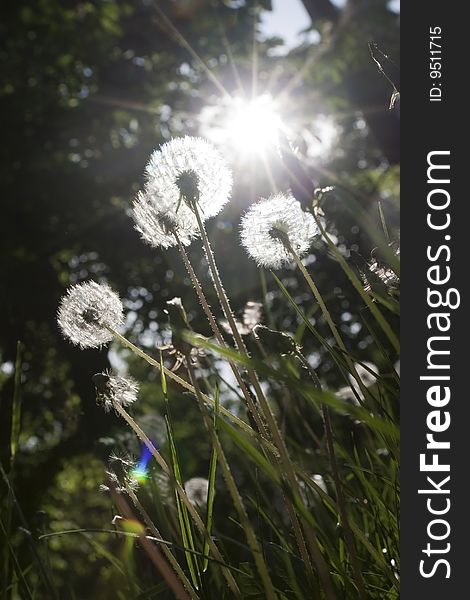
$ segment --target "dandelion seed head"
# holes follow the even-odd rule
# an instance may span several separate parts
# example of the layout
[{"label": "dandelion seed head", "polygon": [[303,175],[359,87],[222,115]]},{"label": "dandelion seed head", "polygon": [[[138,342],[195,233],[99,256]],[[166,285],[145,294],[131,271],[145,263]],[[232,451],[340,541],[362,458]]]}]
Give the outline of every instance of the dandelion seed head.
[{"label": "dandelion seed head", "polygon": [[147,179],[145,190],[158,214],[167,214],[179,226],[187,227],[188,222],[196,225],[195,212],[191,207],[191,202],[197,202],[197,206],[203,220],[217,215],[229,199],[232,186],[232,175],[224,160],[215,147],[202,138],[186,136],[172,139],[153,152],[145,171]]},{"label": "dandelion seed head", "polygon": [[103,407],[107,413],[117,404],[125,408],[134,403],[137,398],[139,388],[137,382],[130,378],[126,378],[103,372],[92,377],[97,393],[97,400]]},{"label": "dandelion seed head", "polygon": [[189,215],[183,210],[176,219],[171,212],[166,213],[160,211],[152,195],[145,192],[139,192],[133,204],[133,210],[132,215],[135,223],[135,227],[144,241],[153,247],[159,247],[168,248],[176,245],[177,241],[174,234],[176,233],[182,244],[187,247],[198,234],[197,225],[193,214]]},{"label": "dandelion seed head", "polygon": [[123,454],[113,452],[109,456],[108,460],[110,464],[116,463],[123,467],[127,468],[131,468],[135,465],[135,461],[126,453],[121,453]]},{"label": "dandelion seed head", "polygon": [[82,348],[93,347],[98,347],[111,341],[113,337],[106,327],[115,329],[123,323],[123,306],[117,294],[106,284],[101,284],[91,281],[71,286],[62,298],[59,306],[57,318],[58,324],[63,333],[73,344],[78,345]]},{"label": "dandelion seed head", "polygon": [[199,477],[195,477],[190,479],[185,483],[184,488],[190,502],[195,505],[201,506],[205,506],[207,503],[208,489],[209,483],[207,479]]},{"label": "dandelion seed head", "polygon": [[312,215],[302,210],[300,203],[291,196],[278,193],[266,199],[262,199],[250,207],[242,219],[241,232],[241,240],[248,253],[256,262],[260,266],[277,269],[293,261],[292,255],[286,248],[283,239],[287,238],[295,252],[300,256],[305,255],[309,248],[313,239],[318,233],[318,228]]}]

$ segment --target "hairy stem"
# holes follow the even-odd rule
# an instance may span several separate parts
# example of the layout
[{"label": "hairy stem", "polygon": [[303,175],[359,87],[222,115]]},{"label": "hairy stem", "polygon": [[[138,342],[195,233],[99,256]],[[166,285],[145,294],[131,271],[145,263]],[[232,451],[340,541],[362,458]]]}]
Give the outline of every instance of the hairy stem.
[{"label": "hairy stem", "polygon": [[[119,415],[123,418],[149,450],[153,457],[162,469],[170,478],[178,495],[187,508],[190,515],[198,529],[207,541],[214,556],[218,561],[224,563],[223,558],[217,546],[207,531],[203,522],[199,514],[191,502],[188,498],[184,489],[172,475],[171,469],[145,433],[121,405],[117,402],[113,401],[113,407]],[[241,593],[233,576],[227,567],[222,566],[222,572],[229,586],[236,597],[241,597]]]},{"label": "hairy stem", "polygon": [[189,356],[186,359],[188,371],[192,384],[196,391],[196,396],[204,419],[205,425],[212,437],[213,443],[216,450],[218,459],[221,465],[225,480],[239,517],[247,539],[248,544],[251,550],[266,593],[266,598],[273,600],[277,597],[260,547],[232,474],[226,457],[212,421],[209,416],[199,388]]},{"label": "hairy stem", "polygon": [[[350,556],[355,579],[360,599],[365,600],[367,598],[365,590],[363,577],[361,571],[353,534],[350,525],[343,489],[341,482],[334,445],[334,440],[330,408],[323,403],[321,404],[329,460],[333,476],[339,510],[345,534],[345,540]],[[299,350],[296,355],[309,373],[316,387],[321,391],[322,389],[321,383],[316,372],[310,365],[302,353]]]},{"label": "hairy stem", "polygon": [[[263,437],[257,432],[247,423],[232,413],[224,407],[220,406],[220,412],[231,420],[235,424],[252,437],[258,439],[262,445],[272,454],[277,455],[277,451],[274,445]],[[121,343],[132,351],[138,356],[144,359],[147,363],[161,371],[162,366],[160,362],[150,356],[145,352],[115,330],[109,327],[105,328]],[[187,381],[165,367],[163,367],[164,375],[195,396],[195,391],[192,385]],[[209,405],[213,407],[215,405],[214,400],[205,394],[202,394],[204,401]]]},{"label": "hairy stem", "polygon": [[[225,341],[210,308],[203,290],[182,243],[175,232],[176,241],[177,240],[180,253],[195,290],[215,336],[219,344],[224,348],[226,347]],[[236,365],[232,361],[228,361],[231,369],[239,385],[244,397],[248,408],[254,418],[260,434],[267,438],[268,436],[264,423],[254,402],[248,390]]]},{"label": "hairy stem", "polygon": [[[236,325],[232,310],[221,280],[209,240],[196,203],[194,203],[193,208],[197,220],[205,254],[218,298],[225,316],[231,328],[234,339],[239,352],[245,357],[250,357]],[[298,483],[295,477],[295,473],[283,438],[271,409],[262,389],[256,372],[252,368],[247,367],[248,375],[258,398],[262,411],[270,430],[274,443],[277,448],[290,488],[294,494],[300,495]],[[326,562],[322,555],[315,532],[311,529],[311,534],[308,538],[310,542],[310,549],[318,570],[327,598],[331,599],[335,598]],[[313,579],[313,573],[311,564],[296,512],[292,510],[290,512],[299,550],[307,570]]]},{"label": "hairy stem", "polygon": [[[177,560],[166,544],[162,544],[161,547],[163,552],[177,574],[192,600],[199,600],[199,597],[184,572]],[[126,491],[135,506],[142,516],[147,526],[152,532],[155,537],[162,540],[162,536],[138,498],[137,496],[126,482],[125,485]]]},{"label": "hairy stem", "polygon": [[359,375],[353,361],[350,357],[343,341],[334,322],[328,309],[318,288],[302,262],[299,256],[292,246],[287,236],[282,240],[286,248],[292,255],[297,266],[301,272],[314,296],[319,306],[335,340],[341,351],[351,373],[358,384],[364,397],[368,397],[370,394]]},{"label": "hairy stem", "polygon": [[[195,597],[190,596],[165,559],[161,551],[145,534],[143,529],[138,535],[140,543],[150,559],[175,596],[179,600],[190,600]],[[124,496],[118,493],[114,483],[109,475],[107,475],[106,483],[109,488],[115,503],[121,515],[126,519],[134,521],[136,520],[134,515]],[[164,549],[169,550],[164,545]]]}]

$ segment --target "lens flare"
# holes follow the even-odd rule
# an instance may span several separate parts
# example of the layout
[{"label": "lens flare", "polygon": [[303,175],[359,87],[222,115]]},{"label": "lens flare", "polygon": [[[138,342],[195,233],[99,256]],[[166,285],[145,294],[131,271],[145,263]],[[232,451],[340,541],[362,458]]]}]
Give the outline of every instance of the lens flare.
[{"label": "lens flare", "polygon": [[123,530],[128,533],[136,534],[141,535],[145,533],[145,528],[142,523],[136,520],[124,518],[124,519],[120,520],[120,525]]},{"label": "lens flare", "polygon": [[147,481],[148,477],[148,471],[147,466],[151,456],[150,450],[145,446],[144,446],[141,453],[141,457],[136,467],[131,471],[131,475],[139,484],[143,484]]}]

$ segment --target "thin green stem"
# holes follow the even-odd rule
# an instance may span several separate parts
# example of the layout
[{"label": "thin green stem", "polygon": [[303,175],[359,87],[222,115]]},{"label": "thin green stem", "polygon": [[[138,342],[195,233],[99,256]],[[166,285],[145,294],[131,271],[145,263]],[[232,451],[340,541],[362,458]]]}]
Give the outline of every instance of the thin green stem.
[{"label": "thin green stem", "polygon": [[49,593],[51,598],[54,598],[58,600],[59,597],[53,581],[40,555],[36,545],[36,541],[30,532],[31,530],[27,523],[22,509],[17,498],[8,475],[4,470],[0,461],[0,474],[7,488],[7,491],[11,498],[12,504],[14,506],[20,522],[25,532],[28,532],[26,538],[28,541],[32,554],[36,561],[43,580],[43,582]]},{"label": "thin green stem", "polygon": [[316,215],[312,213],[319,228],[330,249],[340,264],[342,268],[361,297],[369,309],[379,325],[387,337],[394,349],[398,354],[400,351],[400,344],[398,339],[389,324],[376,305],[365,291],[360,281],[346,262],[344,258],[325,230],[322,224]]},{"label": "thin green stem", "polygon": [[[366,595],[363,576],[361,571],[353,534],[350,526],[348,514],[335,451],[331,414],[329,407],[322,403],[322,412],[329,460],[332,472],[338,503],[339,510],[345,534],[345,540],[350,556],[358,593],[361,600],[366,600]],[[321,391],[322,389],[321,383],[316,372],[310,365],[302,353],[299,350],[296,355],[309,373],[316,387]]]},{"label": "thin green stem", "polygon": [[[170,478],[173,482],[176,491],[181,500],[185,505],[197,528],[208,542],[214,557],[221,562],[223,562],[222,556],[216,544],[208,533],[200,516],[191,502],[188,498],[184,489],[172,475],[170,468],[166,462],[145,433],[121,405],[117,402],[113,401],[113,407],[119,415],[123,418],[149,450],[153,457],[162,469]],[[236,597],[241,597],[241,593],[233,576],[227,568],[222,566],[222,572],[229,586]]]},{"label": "thin green stem", "polygon": [[[264,438],[247,423],[232,413],[224,407],[220,405],[220,412],[252,437],[258,439],[263,446],[272,454],[277,455],[277,451],[273,444]],[[138,356],[144,359],[147,363],[161,371],[162,368],[160,363],[115,330],[109,327],[105,328],[121,343],[128,348]],[[192,385],[175,373],[163,366],[163,371],[166,377],[167,377],[194,395],[195,391]],[[204,400],[209,405],[214,407],[214,400],[205,394],[201,394]]]},{"label": "thin green stem", "polygon": [[282,241],[292,256],[297,266],[301,272],[312,292],[319,306],[337,344],[342,353],[350,371],[360,388],[365,397],[369,396],[370,394],[358,373],[353,361],[350,357],[345,345],[327,307],[319,290],[312,278],[303,264],[299,256],[292,246],[287,236]]},{"label": "thin green stem", "polygon": [[208,414],[189,356],[188,355],[186,360],[188,372],[192,383],[196,391],[196,396],[202,413],[206,428],[211,435],[218,458],[221,465],[225,480],[236,509],[239,515],[242,526],[245,532],[248,544],[251,550],[266,593],[266,598],[273,600],[277,597],[264,559],[263,554],[249,519],[241,497],[232,474],[226,457],[216,431],[215,431],[213,422]]},{"label": "thin green stem", "polygon": [[[186,590],[193,600],[199,600],[199,597],[193,587],[177,560],[166,544],[161,544],[161,548],[167,559],[170,563],[180,579]],[[137,496],[127,483],[124,483],[128,495],[136,508],[142,516],[146,524],[156,538],[163,539],[163,537],[153,522]]]},{"label": "thin green stem", "polygon": [[[238,350],[242,356],[249,358],[248,352],[236,325],[230,303],[222,283],[208,237],[196,203],[194,203],[193,208],[198,224],[203,246],[216,292],[224,314],[230,326]],[[279,452],[279,456],[285,472],[290,488],[294,494],[300,495],[298,483],[295,477],[295,473],[283,438],[271,409],[262,389],[256,372],[251,368],[247,366],[247,373],[259,400],[262,411],[270,430],[275,445]],[[327,598],[334,599],[334,594],[330,577],[326,563],[322,555],[315,532],[312,530],[308,538],[310,542],[310,549],[318,570]],[[293,509],[290,513],[300,553],[311,578],[314,578],[311,564],[296,512]]]},{"label": "thin green stem", "polygon": [[[221,347],[226,347],[225,341],[214,317],[201,285],[194,270],[184,247],[176,233],[174,233],[181,256],[192,283],[215,336]],[[236,365],[232,361],[228,361],[232,371],[239,385],[245,399],[246,404],[254,419],[258,428],[260,434],[267,438],[268,436],[265,425]]]}]

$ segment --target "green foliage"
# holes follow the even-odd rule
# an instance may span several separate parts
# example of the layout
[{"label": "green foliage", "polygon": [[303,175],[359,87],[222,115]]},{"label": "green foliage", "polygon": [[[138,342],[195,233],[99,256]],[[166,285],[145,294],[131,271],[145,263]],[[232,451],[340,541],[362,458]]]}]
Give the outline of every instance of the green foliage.
[{"label": "green foliage", "polygon": [[[306,280],[293,267],[274,274],[259,272],[238,246],[239,215],[257,196],[270,194],[272,182],[257,159],[250,165],[234,166],[236,185],[232,201],[218,220],[207,225],[225,287],[238,316],[248,300],[263,301],[263,325],[289,336],[290,353],[245,335],[249,356],[204,339],[213,336],[176,251],[155,252],[141,243],[127,214],[150,151],[172,135],[198,134],[200,109],[221,102],[215,79],[231,94],[238,93],[235,69],[246,90],[251,89],[253,28],[269,2],[74,1],[41,0],[27,3],[5,2],[2,24],[0,111],[6,118],[1,149],[3,213],[0,222],[0,312],[0,460],[3,472],[0,484],[0,598],[172,598],[172,594],[132,533],[112,523],[116,511],[108,494],[99,491],[111,452],[138,462],[142,445],[121,419],[96,407],[91,375],[121,362],[141,384],[140,398],[131,415],[170,464],[178,465],[181,484],[194,476],[209,477],[209,502],[200,517],[224,558],[218,560],[173,492],[174,483],[152,462],[136,496],[166,545],[203,598],[233,598],[223,567],[232,575],[244,598],[265,598],[246,530],[224,480],[213,437],[206,428],[194,395],[116,342],[108,350],[80,352],[61,339],[54,320],[58,301],[67,285],[91,278],[108,280],[122,296],[129,314],[126,336],[160,363],[159,348],[172,340],[166,301],[173,296],[182,297],[191,330],[206,337],[190,337],[199,385],[212,402],[209,412],[278,598],[321,597],[325,590],[312,551],[311,536],[317,538],[337,597],[358,598],[358,588],[325,441],[321,406],[330,406],[337,458],[356,554],[369,598],[398,598],[398,377],[396,372],[399,293],[369,272],[371,254],[397,274],[399,264],[393,250],[398,238],[397,111],[388,111],[391,89],[370,58],[366,42],[375,41],[398,63],[398,19],[383,2],[369,3],[358,18],[356,3],[347,3],[340,26],[317,19],[311,27],[319,33],[318,44],[304,44],[283,57],[275,53],[276,39],[257,43],[257,89],[287,96],[285,116],[303,164],[317,187],[318,213],[325,215],[326,231],[334,243],[317,240],[306,263],[346,347],[344,352],[336,343]],[[273,438],[263,439],[226,361],[256,371],[288,450],[299,488],[292,487],[273,447]],[[330,155],[312,158],[308,153],[312,126],[319,114],[331,115],[341,130]],[[198,243],[190,247],[190,257],[218,322],[223,317]],[[364,390],[350,387],[351,365],[375,363],[375,381]],[[285,190],[291,181],[278,156],[270,156],[274,185]],[[162,365],[172,369],[179,356],[162,350]],[[297,353],[301,352],[323,383],[322,391]],[[171,407],[171,432],[164,429],[165,397]],[[304,537],[311,570],[298,546]],[[293,530],[291,509],[300,523],[300,536]],[[126,478],[132,468],[124,462],[119,477]],[[327,492],[311,476],[322,474]],[[144,514],[134,505],[136,518],[145,522]],[[187,381],[184,363],[176,373]],[[364,274],[372,291],[364,292]],[[229,411],[245,424],[226,417]]]}]

